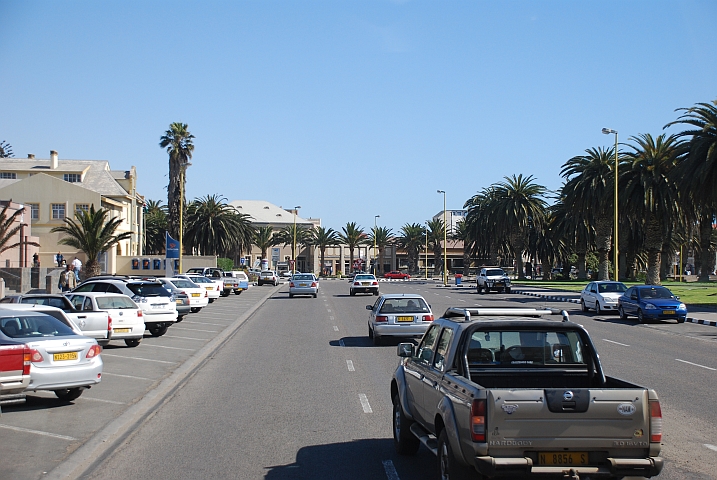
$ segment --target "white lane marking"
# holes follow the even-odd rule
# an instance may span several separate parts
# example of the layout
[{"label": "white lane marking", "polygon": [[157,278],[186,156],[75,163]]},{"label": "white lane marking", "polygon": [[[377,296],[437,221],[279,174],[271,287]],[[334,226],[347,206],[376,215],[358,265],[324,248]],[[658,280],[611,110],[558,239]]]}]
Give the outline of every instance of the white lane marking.
[{"label": "white lane marking", "polygon": [[143,358],[139,357],[135,357],[127,356],[117,355],[102,353],[101,355],[105,356],[121,358],[126,359],[130,359],[137,360],[154,362],[159,363],[171,364],[175,364],[177,362],[164,361],[160,360]]},{"label": "white lane marking", "polygon": [[338,332],[339,330],[340,329],[336,326],[333,326],[333,330]]},{"label": "white lane marking", "polygon": [[615,344],[622,346],[629,347],[630,345],[625,344],[618,342],[607,339],[603,339],[603,341],[604,341]]},{"label": "white lane marking", "polygon": [[331,316],[328,318],[333,321],[335,319],[333,318],[335,317]]},{"label": "white lane marking", "polygon": [[191,351],[195,351],[196,349],[185,348],[177,347],[166,346],[160,345],[144,344],[141,346],[145,347],[162,348],[169,349],[182,350]]},{"label": "white lane marking", "polygon": [[195,332],[215,333],[219,333],[219,331],[204,330],[198,329],[189,328],[185,328],[174,326],[171,328],[174,330],[187,330]]},{"label": "white lane marking", "polygon": [[0,428],[4,428],[12,430],[19,432],[30,433],[61,439],[71,441],[76,441],[77,439],[73,437],[66,436],[52,433],[18,427],[8,425],[0,424]]},{"label": "white lane marking", "polygon": [[152,381],[152,379],[143,377],[129,375],[117,374],[102,371],[102,375],[104,376],[108,376],[106,375],[113,376],[127,378],[133,379],[142,380]]},{"label": "white lane marking", "polygon": [[346,360],[347,364],[348,371],[352,372],[356,370],[355,369],[352,361],[350,360]]},{"label": "white lane marking", "polygon": [[166,334],[161,337],[168,338],[173,338],[190,340],[194,340],[206,342],[208,340],[194,337],[186,337],[180,336],[166,335]]},{"label": "white lane marking", "polygon": [[462,299],[458,299],[460,300],[459,301],[464,302],[466,301]]},{"label": "white lane marking", "polygon": [[113,404],[119,405],[123,405],[126,403],[116,401],[100,399],[96,398],[88,397],[82,397],[83,402],[84,401],[86,400]]},{"label": "white lane marking", "polygon": [[448,298],[452,298],[450,296],[447,295],[444,297]]},{"label": "white lane marking", "polygon": [[717,446],[709,444],[702,444],[707,448],[711,450],[716,451],[717,451]]},{"label": "white lane marking", "polygon": [[339,342],[341,347],[345,347],[344,341],[342,338]]},{"label": "white lane marking", "polygon": [[695,363],[679,359],[674,359],[677,361],[695,366],[713,371],[717,371],[717,369],[715,368],[709,367]]},{"label": "white lane marking", "polygon": [[184,320],[182,323],[192,324],[196,324],[214,326],[218,326],[225,327],[228,325],[224,324],[220,324],[210,323],[191,321]]},{"label": "white lane marking", "polygon": [[372,410],[366,395],[364,394],[359,394],[359,398],[362,406],[365,413],[372,413]]},{"label": "white lane marking", "polygon": [[385,472],[388,480],[400,480],[400,479],[394,466],[391,460],[387,460],[382,462],[384,467]]}]

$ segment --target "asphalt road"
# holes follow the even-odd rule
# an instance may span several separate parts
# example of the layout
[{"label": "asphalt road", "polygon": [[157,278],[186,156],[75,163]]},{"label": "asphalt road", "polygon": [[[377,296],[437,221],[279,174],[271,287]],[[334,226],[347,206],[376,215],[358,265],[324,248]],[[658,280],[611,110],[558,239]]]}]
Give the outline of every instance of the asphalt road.
[{"label": "asphalt road", "polygon": [[[375,348],[366,336],[366,305],[374,303],[376,296],[349,296],[347,282],[325,280],[317,299],[306,297],[288,299],[287,286],[253,288],[239,297],[223,298],[169,330],[165,338],[146,338],[138,349],[106,349],[104,381],[69,406],[43,395],[33,398],[26,407],[9,407],[0,420],[0,478],[73,478],[83,471],[82,478],[115,479],[196,478],[297,479],[435,479],[435,458],[423,447],[414,458],[394,454],[391,432],[391,402],[388,391],[391,374],[396,364],[395,343]],[[615,317],[579,312],[579,305],[549,303],[569,311],[573,320],[586,326],[598,347],[606,374],[654,388],[660,396],[664,418],[663,456],[667,462],[660,479],[717,479],[717,416],[712,408],[717,361],[714,357],[716,328],[699,325],[666,323],[641,325]],[[545,300],[518,295],[477,295],[473,289],[445,288],[431,282],[382,282],[382,293],[421,292],[439,315],[450,305],[503,306],[521,304],[540,307],[547,304]],[[75,441],[42,435],[37,432],[61,433]]]}]

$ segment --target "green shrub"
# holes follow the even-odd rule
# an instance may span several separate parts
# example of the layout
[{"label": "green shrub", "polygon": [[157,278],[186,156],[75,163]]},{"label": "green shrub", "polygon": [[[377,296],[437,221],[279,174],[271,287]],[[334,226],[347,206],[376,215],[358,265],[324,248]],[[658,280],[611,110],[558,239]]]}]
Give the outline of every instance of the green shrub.
[{"label": "green shrub", "polygon": [[233,260],[232,260],[228,258],[218,258],[217,261],[217,267],[220,268],[225,271],[230,271],[234,270],[234,265]]}]

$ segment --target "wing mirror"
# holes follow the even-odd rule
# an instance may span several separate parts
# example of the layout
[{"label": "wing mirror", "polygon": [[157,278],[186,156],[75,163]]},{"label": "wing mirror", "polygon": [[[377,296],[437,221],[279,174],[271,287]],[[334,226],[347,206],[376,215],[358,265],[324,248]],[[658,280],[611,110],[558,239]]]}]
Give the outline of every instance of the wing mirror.
[{"label": "wing mirror", "polygon": [[366,309],[369,310],[373,310],[373,306],[371,305],[366,305]]},{"label": "wing mirror", "polygon": [[414,344],[410,343],[399,343],[397,347],[397,355],[400,357],[409,358],[415,356],[415,348]]}]

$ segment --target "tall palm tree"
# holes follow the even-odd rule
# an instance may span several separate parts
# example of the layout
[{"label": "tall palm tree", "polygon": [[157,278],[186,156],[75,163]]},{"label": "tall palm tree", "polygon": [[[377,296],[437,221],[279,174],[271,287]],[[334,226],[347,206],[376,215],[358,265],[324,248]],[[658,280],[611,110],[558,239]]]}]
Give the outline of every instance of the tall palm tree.
[{"label": "tall palm tree", "polygon": [[567,184],[562,188],[563,202],[573,215],[585,218],[587,222],[595,230],[595,240],[599,258],[598,280],[609,280],[609,259],[614,221],[614,187],[615,153],[614,149],[604,149],[600,147],[586,150],[586,155],[576,156],[567,161],[563,166],[561,175],[568,180]]},{"label": "tall palm tree", "polygon": [[627,146],[632,150],[625,155],[631,165],[622,172],[620,189],[625,199],[625,211],[634,219],[641,219],[645,230],[644,247],[648,255],[648,265],[646,279],[647,285],[660,285],[660,272],[662,247],[669,231],[669,223],[680,221],[679,196],[675,183],[671,181],[670,175],[676,165],[680,145],[676,136],[663,134],[654,139],[649,133],[629,138],[634,144]]},{"label": "tall palm tree", "polygon": [[280,243],[274,233],[273,227],[269,225],[256,228],[253,239],[253,244],[257,246],[260,250],[262,259],[267,258],[268,249]]},{"label": "tall palm tree", "polygon": [[187,210],[187,217],[186,228],[184,237],[188,247],[204,255],[214,255],[227,256],[237,245],[250,246],[254,228],[251,224],[249,215],[237,212],[233,207],[226,202],[226,198],[218,195],[208,195],[192,201]]},{"label": "tall palm tree", "polygon": [[144,217],[145,225],[144,229],[145,235],[145,243],[144,248],[146,253],[158,255],[164,252],[166,247],[167,217],[167,207],[163,205],[161,200],[157,201],[149,199],[146,201]]},{"label": "tall palm tree", "polygon": [[397,247],[403,249],[407,252],[409,264],[409,273],[414,273],[418,272],[418,257],[419,253],[424,246],[425,240],[425,232],[423,224],[417,223],[410,224],[406,223],[401,229],[401,233],[396,240]]},{"label": "tall palm tree", "polygon": [[309,241],[312,245],[318,248],[320,252],[320,274],[323,274],[325,270],[325,252],[327,247],[338,245],[339,241],[338,233],[331,228],[319,227],[311,231],[311,237]]},{"label": "tall palm tree", "polygon": [[386,248],[393,244],[394,240],[394,236],[391,228],[383,227],[374,227],[368,235],[368,241],[373,245],[375,244],[378,251],[377,262],[378,260],[376,274],[383,273],[383,266],[381,262]]},{"label": "tall palm tree", "polygon": [[367,240],[366,234],[364,233],[363,229],[354,222],[348,222],[342,229],[343,233],[338,234],[340,241],[344,244],[348,246],[350,254],[350,270],[353,271],[354,267],[354,250],[358,247],[365,244]]},{"label": "tall palm tree", "polygon": [[503,250],[503,246],[507,243],[504,232],[497,227],[499,221],[496,217],[498,211],[494,207],[497,201],[497,193],[495,185],[491,185],[469,199],[464,205],[467,210],[466,223],[468,229],[472,232],[473,242],[472,253],[483,262],[493,265],[501,264],[498,258],[501,253],[503,257],[507,257],[509,252]]},{"label": "tall palm tree", "polygon": [[428,231],[428,248],[433,251],[435,269],[434,272],[435,275],[443,275],[443,243],[445,231],[445,226],[442,219],[433,219],[427,223]]},{"label": "tall palm tree", "polygon": [[454,228],[455,232],[453,236],[454,239],[459,240],[463,242],[463,275],[466,276],[469,274],[469,270],[471,266],[471,255],[472,243],[474,239],[473,231],[471,230],[471,226],[466,220],[457,223]]},{"label": "tall palm tree", "polygon": [[183,174],[191,160],[194,148],[193,139],[195,138],[188,130],[188,125],[180,122],[174,122],[160,139],[159,147],[166,148],[169,155],[169,170],[168,197],[168,220],[169,234],[174,238],[179,239],[179,215],[182,192],[186,180]]},{"label": "tall palm tree", "polygon": [[680,138],[687,138],[686,150],[674,173],[675,179],[681,190],[694,206],[699,216],[700,234],[700,265],[696,265],[700,281],[708,281],[710,272],[714,264],[714,255],[709,261],[707,253],[710,249],[710,240],[712,233],[712,221],[717,213],[717,148],[717,100],[710,103],[700,103],[690,108],[682,108],[677,110],[684,112],[677,120],[666,125],[665,128],[677,124],[685,125],[689,128],[676,135]]},{"label": "tall palm tree", "polygon": [[[292,252],[292,259],[297,259],[296,254],[295,247],[303,245],[309,245],[312,237],[312,229],[304,225],[291,223],[285,226],[278,232],[275,235],[277,242],[282,244],[285,246],[291,246]],[[295,264],[294,269],[298,268]]]},{"label": "tall palm tree", "polygon": [[[9,243],[15,235],[16,236],[21,229],[21,222],[18,221],[18,217],[22,216],[24,212],[24,209],[18,209],[8,216],[8,210],[10,206],[10,201],[6,202],[2,202],[2,208],[0,211],[0,253],[4,252],[10,249],[19,247],[21,243],[20,241],[10,244]],[[40,247],[39,243],[26,241],[22,243],[34,246]]]},{"label": "tall palm tree", "polygon": [[76,248],[85,253],[87,260],[83,272],[86,277],[93,277],[99,275],[101,267],[98,259],[99,255],[107,251],[121,241],[131,237],[131,232],[115,233],[123,221],[121,217],[116,217],[108,219],[109,211],[103,208],[96,210],[92,204],[87,211],[80,209],[75,212],[75,219],[65,218],[64,225],[52,228],[51,233],[62,233],[66,236],[59,239],[58,243]]}]

